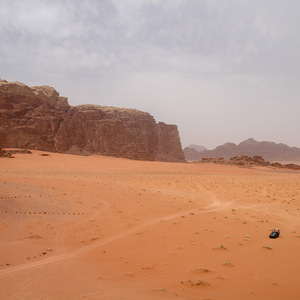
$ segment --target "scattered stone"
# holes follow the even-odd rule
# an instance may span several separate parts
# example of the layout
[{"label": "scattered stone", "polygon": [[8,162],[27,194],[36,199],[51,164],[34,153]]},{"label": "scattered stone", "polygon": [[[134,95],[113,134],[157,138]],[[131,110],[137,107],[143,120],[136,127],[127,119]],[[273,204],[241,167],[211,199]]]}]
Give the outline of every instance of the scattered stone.
[{"label": "scattered stone", "polygon": [[263,248],[271,250],[273,249],[272,246],[266,245],[264,245]]},{"label": "scattered stone", "polygon": [[213,250],[227,250],[227,248],[225,246],[221,245],[218,247],[214,247]]},{"label": "scattered stone", "polygon": [[191,280],[181,281],[181,285],[182,284],[186,286],[193,287],[202,287],[211,285],[207,282],[202,280],[196,279],[189,279]]}]

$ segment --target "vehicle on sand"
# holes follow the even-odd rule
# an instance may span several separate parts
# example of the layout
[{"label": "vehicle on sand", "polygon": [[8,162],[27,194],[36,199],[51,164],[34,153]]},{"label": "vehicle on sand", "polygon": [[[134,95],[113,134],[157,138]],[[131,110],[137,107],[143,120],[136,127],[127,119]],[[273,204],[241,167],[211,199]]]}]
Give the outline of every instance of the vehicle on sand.
[{"label": "vehicle on sand", "polygon": [[273,238],[274,239],[278,238],[280,234],[280,230],[278,229],[272,229],[274,230],[270,233],[269,238]]}]

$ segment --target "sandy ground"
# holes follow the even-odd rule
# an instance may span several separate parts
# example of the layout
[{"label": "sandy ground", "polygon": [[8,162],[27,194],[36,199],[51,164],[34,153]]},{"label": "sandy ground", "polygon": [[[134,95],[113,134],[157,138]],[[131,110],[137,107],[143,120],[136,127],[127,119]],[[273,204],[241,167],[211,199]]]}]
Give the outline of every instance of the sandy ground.
[{"label": "sandy ground", "polygon": [[[268,169],[251,169],[209,164],[184,164],[134,161],[100,156],[78,156],[48,153],[51,156],[41,156],[42,152],[33,151],[33,154],[16,154],[14,159],[0,159],[0,299],[209,299],[300,299],[300,172],[275,171]],[[281,237],[274,240],[267,238],[273,227],[281,227]]]}]

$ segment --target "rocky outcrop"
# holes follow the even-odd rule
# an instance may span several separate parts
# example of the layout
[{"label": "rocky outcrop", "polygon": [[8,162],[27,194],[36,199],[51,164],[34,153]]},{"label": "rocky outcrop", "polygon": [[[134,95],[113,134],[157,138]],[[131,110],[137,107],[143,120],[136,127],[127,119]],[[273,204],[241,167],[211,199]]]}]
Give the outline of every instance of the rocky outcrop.
[{"label": "rocky outcrop", "polygon": [[0,158],[4,157],[13,158],[14,158],[13,154],[32,154],[32,152],[26,149],[9,149],[11,150],[0,149]]},{"label": "rocky outcrop", "polygon": [[[266,142],[268,141],[259,142],[251,138],[244,141],[237,145],[233,143],[227,143],[223,145],[219,146],[212,150],[204,150],[200,152],[194,153],[195,160],[200,160],[206,157],[216,157],[214,158],[223,157],[226,159],[236,156],[262,156],[265,160],[270,161],[300,161],[300,148],[290,147],[282,143],[278,144],[273,142]],[[194,161],[187,155],[185,155],[187,161]],[[188,150],[185,148],[183,152],[189,154]]]},{"label": "rocky outcrop", "polygon": [[30,87],[18,82],[8,82],[0,79],[0,134],[2,131],[2,147],[10,147],[41,150],[64,153],[83,154],[99,154],[141,160],[184,161],[184,157],[178,131],[176,126],[162,123],[157,124],[150,114],[133,109],[127,109],[94,105],[82,105],[73,107],[68,104],[67,98],[58,96],[60,95],[54,88],[46,86]]},{"label": "rocky outcrop", "polygon": [[6,158],[4,157],[9,158],[13,158],[12,154],[9,152],[3,149],[0,149],[0,158]]},{"label": "rocky outcrop", "polygon": [[227,160],[223,157],[215,158],[210,157],[204,158],[199,162],[204,163],[213,163],[220,164],[233,165],[247,167],[257,166],[264,167],[269,167],[277,169],[285,169],[296,170],[300,170],[300,165],[294,164],[282,164],[277,162],[273,163],[271,163],[265,160],[260,156],[254,156],[252,157],[244,155],[242,156],[238,156],[232,157]]}]

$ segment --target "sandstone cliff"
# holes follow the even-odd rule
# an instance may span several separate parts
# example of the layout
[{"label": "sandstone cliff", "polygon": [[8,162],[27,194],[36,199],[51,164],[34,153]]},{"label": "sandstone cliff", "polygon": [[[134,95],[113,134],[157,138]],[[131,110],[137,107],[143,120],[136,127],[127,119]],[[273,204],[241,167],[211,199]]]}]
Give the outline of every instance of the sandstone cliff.
[{"label": "sandstone cliff", "polygon": [[0,79],[0,118],[1,146],[51,151],[55,152],[81,154],[99,154],[141,160],[184,161],[184,157],[178,131],[176,126],[162,123],[157,124],[150,114],[133,109],[126,109],[93,105],[82,105],[73,107],[68,104],[67,98],[58,96],[60,95],[54,88],[46,86],[30,87],[18,82],[8,82]]}]

